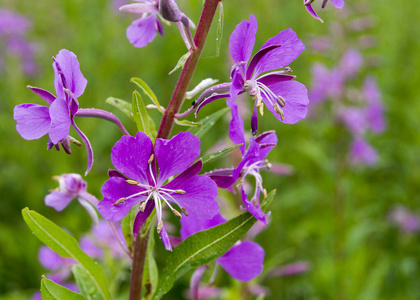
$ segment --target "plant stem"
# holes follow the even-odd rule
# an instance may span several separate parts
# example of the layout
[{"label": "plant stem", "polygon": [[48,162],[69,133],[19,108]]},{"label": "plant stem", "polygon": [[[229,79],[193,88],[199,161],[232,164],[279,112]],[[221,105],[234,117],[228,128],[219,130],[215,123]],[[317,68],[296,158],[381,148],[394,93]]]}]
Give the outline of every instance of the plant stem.
[{"label": "plant stem", "polygon": [[92,108],[90,109],[79,109],[75,115],[77,117],[90,117],[97,118],[109,121],[117,125],[118,127],[124,135],[130,135],[126,129],[124,127],[119,119],[113,114],[107,111],[99,109]]},{"label": "plant stem", "polygon": [[194,39],[195,44],[197,48],[191,55],[185,64],[183,68],[172,96],[169,104],[162,118],[157,137],[166,139],[169,138],[174,122],[174,116],[180,109],[182,105],[191,80],[204,46],[211,24],[216,12],[219,0],[206,0],[203,9]]},{"label": "plant stem", "polygon": [[[177,83],[169,104],[162,118],[157,137],[166,139],[169,138],[174,122],[174,116],[179,110],[184,100],[188,87],[193,75],[203,48],[220,0],[206,0],[203,9],[197,29],[194,40],[197,49],[192,54],[186,62]],[[135,242],[130,285],[130,300],[140,300],[141,298],[143,272],[147,253],[148,240],[150,233],[150,228],[143,235],[139,233],[136,238]]]}]

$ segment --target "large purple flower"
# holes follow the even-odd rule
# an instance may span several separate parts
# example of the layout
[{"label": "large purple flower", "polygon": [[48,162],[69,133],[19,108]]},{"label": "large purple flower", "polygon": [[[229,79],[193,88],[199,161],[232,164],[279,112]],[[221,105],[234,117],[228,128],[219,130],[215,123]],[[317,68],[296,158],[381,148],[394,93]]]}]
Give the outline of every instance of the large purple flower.
[{"label": "large purple flower", "polygon": [[[251,241],[240,241],[233,246],[223,255],[215,261],[222,266],[231,276],[238,280],[245,281],[250,281],[261,273],[263,269],[264,253],[263,248],[256,243]],[[201,220],[195,217],[191,216],[188,218],[183,218],[181,221],[181,238],[184,240],[189,236],[197,232],[202,231],[226,222],[226,220],[219,213],[209,220]]]},{"label": "large purple flower", "polygon": [[[269,169],[271,164],[265,159],[269,153],[277,144],[277,137],[274,131],[270,131],[262,134],[255,138],[250,137],[250,142],[247,150],[245,152],[245,140],[242,133],[242,140],[243,146],[240,147],[243,158],[236,168],[220,169],[207,173],[216,183],[219,187],[224,188],[231,189],[234,184],[241,189],[241,195],[244,206],[253,216],[265,224],[267,224],[266,218],[268,214],[264,213],[261,208],[259,198],[261,193],[266,194],[266,192],[263,186],[263,180],[259,169]],[[245,179],[247,176],[251,176],[255,178],[255,184],[256,184],[252,198],[248,201],[248,196],[245,189]]]},{"label": "large purple flower", "polygon": [[93,163],[93,153],[89,141],[82,131],[77,127],[74,121],[74,117],[80,107],[77,98],[84,93],[87,82],[80,70],[79,63],[75,54],[68,50],[62,48],[54,59],[53,66],[55,77],[54,83],[56,92],[56,96],[46,90],[35,87],[28,86],[33,92],[46,101],[49,107],[35,104],[27,103],[19,105],[14,108],[14,118],[17,123],[16,128],[19,134],[25,139],[29,140],[38,139],[46,134],[50,135],[47,147],[49,150],[54,146],[58,147],[60,142],[65,150],[70,154],[70,142],[69,131],[72,124],[73,126],[85,144],[87,151],[88,158],[86,174],[89,172]]},{"label": "large purple flower", "polygon": [[[306,116],[308,103],[307,88],[302,84],[293,80],[295,76],[283,74],[292,70],[287,66],[298,57],[305,47],[294,31],[290,29],[285,30],[268,40],[254,56],[250,59],[255,40],[255,36],[257,29],[257,22],[255,16],[251,14],[249,22],[245,20],[238,24],[230,37],[229,44],[230,53],[235,63],[231,74],[232,82],[227,103],[232,108],[232,122],[237,123],[236,118],[240,118],[235,101],[238,95],[247,91],[255,101],[253,114],[251,122],[252,132],[255,136],[257,129],[257,114],[258,108],[262,116],[264,103],[277,119],[285,123],[292,124],[297,122]],[[235,131],[233,124],[230,124],[230,132]]]},{"label": "large purple flower", "polygon": [[59,182],[59,188],[51,191],[45,198],[45,204],[59,211],[63,210],[74,198],[77,198],[79,202],[87,211],[92,218],[92,219],[96,226],[98,223],[98,216],[96,210],[97,205],[98,201],[95,197],[87,192],[87,185],[80,175],[71,173],[72,174],[63,174],[54,178]]},{"label": "large purple flower", "polygon": [[[316,0],[305,0],[304,3],[305,6],[310,15],[316,19],[322,22],[324,21],[316,14],[316,13],[312,6],[312,3]],[[331,3],[337,8],[342,9],[344,6],[344,0],[330,0]],[[323,8],[325,7],[328,1],[329,0],[323,0],[322,7]]]},{"label": "large purple flower", "polygon": [[[157,222],[157,229],[167,250],[172,250],[170,241],[162,220],[162,206],[166,204],[178,218],[182,218],[181,213],[173,207],[170,203],[177,205],[185,216],[192,215],[200,219],[209,219],[218,213],[218,205],[214,199],[217,195],[217,186],[210,178],[204,175],[197,175],[203,166],[201,160],[194,162],[200,153],[200,139],[188,132],[181,132],[169,140],[157,139],[154,148],[149,136],[139,131],[135,137],[124,136],[112,147],[111,161],[119,172],[110,172],[111,177],[103,186],[101,191],[105,199],[99,202],[98,208],[100,213],[103,217],[112,221],[121,220],[135,205],[139,204],[139,212],[136,217],[133,230],[135,234],[156,206]],[[175,174],[180,174],[171,181],[165,184]],[[129,179],[120,173],[125,174]]]}]

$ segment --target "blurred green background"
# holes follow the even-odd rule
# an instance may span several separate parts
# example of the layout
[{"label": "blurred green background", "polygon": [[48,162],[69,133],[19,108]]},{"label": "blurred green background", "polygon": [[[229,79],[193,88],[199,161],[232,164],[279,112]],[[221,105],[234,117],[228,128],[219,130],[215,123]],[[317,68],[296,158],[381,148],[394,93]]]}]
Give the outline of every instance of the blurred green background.
[{"label": "blurred green background", "polygon": [[[291,27],[308,47],[291,66],[299,81],[311,87],[311,64],[320,61],[331,67],[336,64],[343,50],[357,40],[357,33],[345,39],[346,43],[321,55],[310,50],[309,41],[315,37],[328,35],[334,40],[337,36],[331,34],[331,28],[357,18],[361,7],[372,19],[372,27],[367,32],[375,38],[376,46],[361,53],[377,58],[378,64],[361,72],[375,74],[385,102],[387,127],[384,134],[367,137],[381,156],[375,167],[342,168],[350,141],[350,134],[335,124],[332,115],[324,114],[322,118],[307,118],[295,125],[283,125],[267,113],[260,120],[260,131],[275,129],[279,138],[278,146],[269,156],[270,160],[289,164],[295,167],[295,173],[288,177],[265,176],[265,188],[277,188],[277,197],[272,206],[271,225],[255,239],[266,249],[266,267],[307,260],[312,268],[306,273],[298,276],[269,279],[261,283],[270,289],[269,299],[420,299],[420,242],[418,234],[406,234],[388,222],[388,212],[397,204],[404,204],[415,213],[420,213],[420,161],[419,150],[420,106],[419,79],[420,61],[420,7],[416,5],[400,5],[391,0],[373,1],[356,0],[345,4],[356,13],[349,17],[333,8],[317,11],[324,20],[324,24],[312,19],[298,0],[230,0],[224,2],[225,17],[220,55],[216,57],[216,27],[214,23],[191,86],[206,78],[216,78],[223,82],[228,81],[231,64],[227,39],[237,23],[255,14],[259,26],[254,53],[266,40],[284,29]],[[46,272],[39,264],[36,257],[40,243],[31,233],[21,217],[21,209],[25,207],[38,211],[78,237],[89,229],[88,215],[80,205],[72,203],[62,213],[44,205],[44,195],[58,184],[50,177],[63,173],[84,173],[86,162],[85,148],[72,147],[73,155],[46,149],[47,137],[32,141],[23,140],[16,131],[13,110],[15,105],[23,103],[42,103],[40,99],[25,87],[30,85],[54,91],[51,57],[63,48],[73,51],[78,57],[82,71],[88,82],[85,92],[79,99],[81,107],[106,109],[118,115],[129,131],[135,133],[135,126],[126,116],[104,102],[108,96],[129,100],[135,86],[128,82],[134,75],[148,82],[164,107],[168,102],[180,71],[167,75],[186,50],[176,26],[165,26],[165,35],[142,49],[133,48],[125,37],[126,28],[134,16],[114,12],[111,1],[49,0],[28,1],[0,0],[0,7],[19,12],[34,23],[27,35],[28,40],[37,44],[36,59],[39,69],[35,76],[29,77],[19,70],[19,60],[13,56],[3,57],[5,68],[0,75],[0,194],[0,299],[26,299],[39,288],[40,276]],[[118,129],[105,121],[92,119],[77,119],[78,125],[90,139],[95,153],[95,165],[87,177],[88,191],[101,199],[100,187],[107,178],[106,171],[110,166],[110,149],[120,136]],[[202,142],[202,153],[210,149],[226,132],[229,117],[219,122]],[[179,0],[181,9],[197,23],[203,1]],[[189,278],[183,276],[179,285],[166,299],[175,299],[187,287]],[[224,107],[224,100],[202,109],[203,116]],[[158,263],[163,263],[165,254],[158,242]],[[220,167],[231,162],[225,159],[208,167]],[[150,113],[158,125],[161,116],[154,111]]]}]

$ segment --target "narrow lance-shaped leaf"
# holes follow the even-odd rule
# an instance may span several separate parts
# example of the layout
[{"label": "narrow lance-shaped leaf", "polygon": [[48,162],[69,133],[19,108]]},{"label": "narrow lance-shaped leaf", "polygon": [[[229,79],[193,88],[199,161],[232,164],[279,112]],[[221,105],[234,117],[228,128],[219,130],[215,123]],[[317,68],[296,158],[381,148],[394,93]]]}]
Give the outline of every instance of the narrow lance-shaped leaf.
[{"label": "narrow lance-shaped leaf", "polygon": [[41,298],[44,300],[85,300],[87,299],[80,294],[74,292],[48,279],[43,275],[41,279],[41,284],[40,288],[41,294]]},{"label": "narrow lance-shaped leaf", "polygon": [[87,300],[101,300],[102,298],[100,292],[96,287],[94,283],[87,272],[84,268],[78,265],[76,265],[72,267],[72,272],[74,276],[81,293]]},{"label": "narrow lance-shaped leaf", "polygon": [[153,233],[151,233],[149,237],[148,246],[145,263],[143,279],[143,285],[146,290],[145,294],[143,295],[143,299],[150,299],[150,297],[156,289],[158,284],[158,268],[156,262],[154,258],[154,248],[155,242]]},{"label": "narrow lance-shaped leaf", "polygon": [[134,222],[137,212],[138,209],[135,205],[130,211],[122,220],[121,225],[122,232],[126,242],[128,250],[132,253],[133,253],[133,247],[135,239],[134,238],[133,230]]},{"label": "narrow lance-shaped leaf", "polygon": [[200,122],[195,122],[187,120],[179,120],[175,118],[174,120],[176,124],[180,125],[181,126],[197,127],[201,127],[202,125],[202,123]]},{"label": "narrow lance-shaped leaf", "polygon": [[159,103],[157,98],[151,89],[142,79],[136,77],[132,77],[130,81],[132,82],[142,89],[142,90],[150,99],[161,113],[164,113],[164,110]]},{"label": "narrow lance-shaped leaf", "polygon": [[[207,264],[216,259],[225,253],[240,239],[245,235],[257,220],[251,214],[247,212],[224,223],[206,230],[202,231],[190,236],[178,245],[168,257],[165,268],[162,274],[159,278],[159,283],[158,288],[152,299],[158,299],[168,292],[173,285],[176,279],[191,269]],[[266,212],[275,195],[275,191],[273,189],[261,205],[262,209]]]},{"label": "narrow lance-shaped leaf", "polygon": [[107,285],[108,281],[103,270],[94,260],[81,250],[75,238],[73,237],[61,228],[48,219],[34,211],[25,208],[22,211],[23,218],[38,239],[61,256],[71,258],[79,263],[86,271],[87,275],[101,295],[101,299],[111,299],[107,289]]},{"label": "narrow lance-shaped leaf", "polygon": [[199,122],[203,124],[201,126],[197,128],[193,128],[189,129],[190,132],[200,138],[204,136],[207,132],[207,131],[211,129],[215,124],[224,114],[230,110],[230,108],[226,107],[210,115],[199,121]]},{"label": "narrow lance-shaped leaf", "polygon": [[223,32],[224,18],[224,14],[222,1],[220,1],[218,5],[219,11],[219,16],[217,28],[216,47],[216,56],[219,56],[220,52],[220,48]]},{"label": "narrow lance-shaped leaf", "polygon": [[243,144],[239,144],[231,147],[226,148],[221,150],[204,155],[196,160],[197,161],[200,159],[202,159],[203,164],[217,159],[220,158],[229,153],[235,149],[241,146]]},{"label": "narrow lance-shaped leaf", "polygon": [[132,112],[132,104],[125,101],[124,100],[112,97],[108,97],[105,101],[107,103],[115,107],[121,111],[134,121],[133,115]]},{"label": "narrow lance-shaped leaf", "polygon": [[150,138],[151,136],[149,118],[147,111],[141,96],[137,91],[134,91],[133,94],[132,102],[133,116],[137,126],[138,130],[147,134]]},{"label": "narrow lance-shaped leaf", "polygon": [[178,69],[183,67],[190,56],[191,56],[192,52],[191,53],[190,51],[185,54],[179,59],[177,64],[173,70],[169,72],[169,76],[170,75]]}]

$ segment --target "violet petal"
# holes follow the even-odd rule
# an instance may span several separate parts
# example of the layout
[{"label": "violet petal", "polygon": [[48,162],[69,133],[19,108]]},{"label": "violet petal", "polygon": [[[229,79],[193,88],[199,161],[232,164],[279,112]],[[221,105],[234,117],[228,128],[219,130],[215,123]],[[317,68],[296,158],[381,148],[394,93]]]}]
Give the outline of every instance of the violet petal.
[{"label": "violet petal", "polygon": [[15,106],[13,118],[17,121],[16,128],[18,132],[24,139],[29,140],[37,139],[43,136],[47,133],[50,128],[51,120],[49,114],[49,107],[33,104],[28,103]]},{"label": "violet petal", "polygon": [[59,191],[52,191],[52,192],[45,196],[45,204],[48,206],[52,207],[56,210],[58,211],[62,211],[71,201],[71,200],[75,198],[75,194],[69,194],[63,193]]}]

